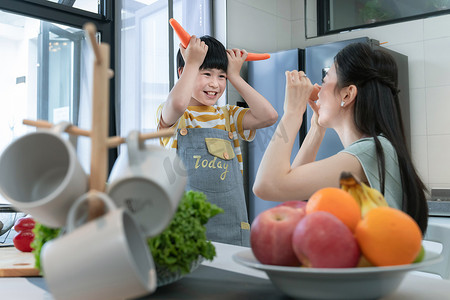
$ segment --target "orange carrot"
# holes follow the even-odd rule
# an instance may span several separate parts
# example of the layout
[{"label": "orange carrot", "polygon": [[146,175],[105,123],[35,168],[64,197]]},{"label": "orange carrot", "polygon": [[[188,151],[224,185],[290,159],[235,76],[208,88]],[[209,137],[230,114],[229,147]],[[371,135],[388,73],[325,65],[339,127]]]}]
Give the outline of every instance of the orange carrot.
[{"label": "orange carrot", "polygon": [[317,99],[318,101],[318,94],[320,90],[320,86],[318,84],[314,84],[313,89],[313,90],[310,96],[310,100],[316,101]]},{"label": "orange carrot", "polygon": [[[188,45],[191,37],[186,31],[175,19],[171,18],[169,22],[172,27],[177,34],[180,40],[183,47],[187,48]],[[246,59],[246,61],[250,61],[263,60],[270,58],[270,54],[266,53],[259,54],[253,53],[248,53],[248,55]]]},{"label": "orange carrot", "polygon": [[191,37],[184,29],[175,19],[171,18],[169,21],[172,27],[177,34],[184,48],[187,48],[188,45]]},{"label": "orange carrot", "polygon": [[248,55],[246,59],[246,61],[250,61],[263,60],[270,58],[270,54],[266,53],[248,53]]}]

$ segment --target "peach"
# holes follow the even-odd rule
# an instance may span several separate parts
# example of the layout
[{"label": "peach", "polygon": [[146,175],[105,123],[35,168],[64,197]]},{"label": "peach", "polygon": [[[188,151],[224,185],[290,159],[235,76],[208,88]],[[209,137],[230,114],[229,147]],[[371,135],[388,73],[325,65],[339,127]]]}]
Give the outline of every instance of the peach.
[{"label": "peach", "polygon": [[252,250],[257,260],[263,264],[289,266],[299,266],[300,263],[292,247],[292,236],[298,222],[303,218],[305,214],[304,210],[294,208],[287,206],[276,206],[260,213],[254,220],[251,227],[250,241]]},{"label": "peach", "polygon": [[294,231],[292,239],[292,247],[300,262],[305,266],[319,268],[345,268],[357,266],[361,253],[355,237],[347,226],[335,216],[330,213],[323,211],[318,211],[306,215],[297,225]]}]

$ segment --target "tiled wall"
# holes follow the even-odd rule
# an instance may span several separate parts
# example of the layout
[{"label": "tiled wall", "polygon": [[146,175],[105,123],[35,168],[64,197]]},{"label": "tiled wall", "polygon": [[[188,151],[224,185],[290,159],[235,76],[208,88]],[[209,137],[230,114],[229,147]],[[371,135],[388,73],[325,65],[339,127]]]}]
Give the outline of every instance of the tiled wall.
[{"label": "tiled wall", "polygon": [[[304,20],[304,0],[227,0],[227,46],[242,48],[256,52],[273,52],[297,47],[301,48],[314,45],[364,36],[379,40],[384,46],[409,56],[410,108],[411,112],[412,156],[420,175],[429,188],[450,188],[450,25],[450,15],[441,16],[373,28],[315,38],[305,39],[305,23],[310,25],[314,23],[313,19]],[[239,97],[231,92],[229,98]],[[308,27],[309,33],[312,27]]]}]

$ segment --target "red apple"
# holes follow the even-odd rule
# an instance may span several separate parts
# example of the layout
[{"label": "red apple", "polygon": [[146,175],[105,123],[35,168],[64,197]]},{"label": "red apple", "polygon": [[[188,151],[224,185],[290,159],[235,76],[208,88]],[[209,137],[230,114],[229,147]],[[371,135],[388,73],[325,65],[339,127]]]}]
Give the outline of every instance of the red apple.
[{"label": "red apple", "polygon": [[307,201],[296,200],[292,200],[290,201],[286,201],[279,204],[276,206],[287,206],[299,209],[305,209],[307,202]]},{"label": "red apple", "polygon": [[355,237],[347,226],[335,216],[330,213],[323,211],[318,211],[306,215],[297,225],[294,231],[292,239],[292,247],[300,262],[305,266],[319,268],[341,268],[356,267],[360,258],[361,253]]},{"label": "red apple", "polygon": [[298,266],[300,263],[295,254],[292,247],[292,236],[298,222],[303,218],[305,214],[304,210],[297,209],[286,206],[276,206],[260,213],[253,222],[251,228],[251,234],[250,239],[252,250],[256,258],[263,264],[289,266]]}]

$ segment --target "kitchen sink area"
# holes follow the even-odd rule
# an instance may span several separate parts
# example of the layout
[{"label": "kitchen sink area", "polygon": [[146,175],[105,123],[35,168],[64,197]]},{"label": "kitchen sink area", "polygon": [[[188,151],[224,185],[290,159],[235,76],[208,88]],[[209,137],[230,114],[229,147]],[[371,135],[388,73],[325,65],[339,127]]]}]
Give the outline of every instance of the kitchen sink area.
[{"label": "kitchen sink area", "polygon": [[429,210],[429,216],[432,217],[450,217],[450,189],[432,189],[431,192],[431,198],[428,202]]},{"label": "kitchen sink area", "polygon": [[25,214],[17,211],[12,208],[10,204],[4,204],[0,203],[0,247],[5,247],[13,245],[13,239],[16,233],[13,227],[16,220],[26,215]]}]

